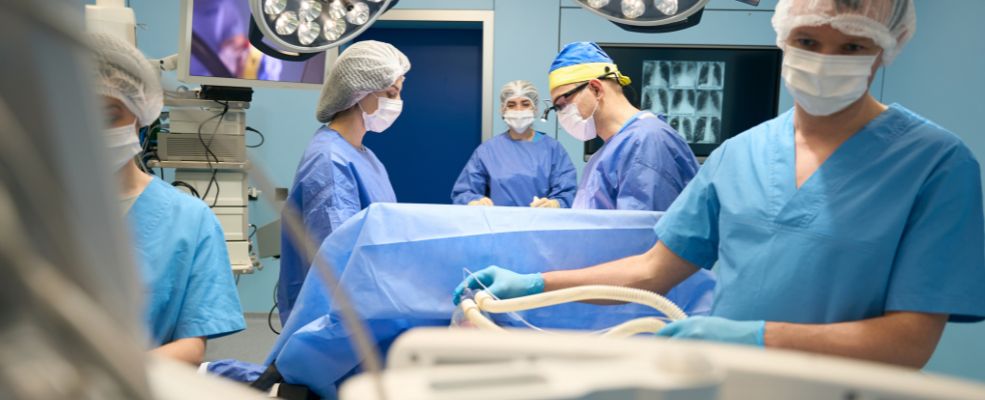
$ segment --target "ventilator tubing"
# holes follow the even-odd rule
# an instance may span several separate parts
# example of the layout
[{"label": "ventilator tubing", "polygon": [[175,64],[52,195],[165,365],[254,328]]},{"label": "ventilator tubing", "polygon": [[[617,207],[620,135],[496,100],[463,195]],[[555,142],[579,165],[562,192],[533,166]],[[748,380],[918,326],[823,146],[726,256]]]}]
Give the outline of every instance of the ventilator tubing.
[{"label": "ventilator tubing", "polygon": [[[593,300],[606,300],[641,304],[661,312],[671,320],[680,320],[688,317],[679,307],[662,296],[645,290],[614,286],[590,285],[564,289],[505,300],[496,299],[486,291],[480,291],[471,299],[463,299],[460,306],[465,317],[470,323],[482,329],[504,330],[484,316],[481,312],[506,313],[552,306],[564,303]],[[626,337],[642,333],[655,333],[666,325],[661,319],[654,317],[644,317],[631,320],[609,329],[601,336],[614,337]]]}]

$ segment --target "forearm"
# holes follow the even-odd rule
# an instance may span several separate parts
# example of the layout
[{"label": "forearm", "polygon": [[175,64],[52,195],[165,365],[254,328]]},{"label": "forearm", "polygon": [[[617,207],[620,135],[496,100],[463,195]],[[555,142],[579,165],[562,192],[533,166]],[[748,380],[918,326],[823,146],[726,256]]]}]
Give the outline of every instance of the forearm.
[{"label": "forearm", "polygon": [[594,284],[620,286],[637,288],[665,294],[673,287],[697,271],[697,268],[677,256],[659,241],[655,246],[645,253],[624,258],[583,269],[547,272],[543,274],[545,291],[554,290],[577,286]]},{"label": "forearm", "polygon": [[152,353],[188,363],[197,366],[203,362],[206,348],[206,340],[202,337],[192,337],[179,339],[151,350]]},{"label": "forearm", "polygon": [[766,346],[862,359],[921,369],[933,354],[947,320],[947,315],[906,312],[896,312],[880,317],[858,321],[840,323],[811,325],[776,322],[767,322],[765,331],[764,340]]}]

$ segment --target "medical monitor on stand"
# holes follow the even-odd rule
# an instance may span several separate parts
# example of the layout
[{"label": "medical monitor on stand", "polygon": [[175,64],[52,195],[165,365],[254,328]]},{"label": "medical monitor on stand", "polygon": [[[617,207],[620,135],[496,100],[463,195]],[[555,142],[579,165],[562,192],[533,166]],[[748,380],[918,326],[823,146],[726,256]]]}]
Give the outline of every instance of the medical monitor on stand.
[{"label": "medical monitor on stand", "polygon": [[251,14],[249,0],[181,0],[181,14],[178,77],[180,81],[191,84],[233,87],[262,87],[285,88],[320,89],[324,79],[326,70],[338,53],[334,49],[303,61],[285,61],[264,54],[252,46],[249,41]]},{"label": "medical monitor on stand", "polygon": [[[621,72],[632,79],[632,84],[623,90],[633,105],[662,117],[683,136],[699,159],[705,158],[725,140],[776,116],[778,111],[782,54],[778,48],[771,46],[700,46],[600,44],[620,68]],[[590,156],[604,144],[600,138],[585,143],[585,156]]]}]

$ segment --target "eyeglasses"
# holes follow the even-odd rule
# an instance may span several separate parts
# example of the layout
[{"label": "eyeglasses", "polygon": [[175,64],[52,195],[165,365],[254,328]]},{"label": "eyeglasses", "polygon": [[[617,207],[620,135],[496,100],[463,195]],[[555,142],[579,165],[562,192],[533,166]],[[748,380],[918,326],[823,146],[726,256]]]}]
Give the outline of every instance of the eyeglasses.
[{"label": "eyeglasses", "polygon": [[[587,87],[591,81],[586,81],[557,97],[557,101],[551,102],[545,100],[545,104],[548,106],[542,115],[541,120],[542,122],[546,122],[551,111],[560,112],[566,105],[559,106],[555,103],[563,99],[568,99]],[[594,79],[600,80],[609,78],[611,76],[617,76],[616,72],[606,72],[606,73]]]}]

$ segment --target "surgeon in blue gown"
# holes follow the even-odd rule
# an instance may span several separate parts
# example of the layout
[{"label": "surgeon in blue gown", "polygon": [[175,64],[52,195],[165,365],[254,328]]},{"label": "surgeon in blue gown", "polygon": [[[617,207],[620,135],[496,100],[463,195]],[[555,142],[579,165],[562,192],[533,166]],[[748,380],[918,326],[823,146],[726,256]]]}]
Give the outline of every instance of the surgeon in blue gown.
[{"label": "surgeon in blue gown", "polygon": [[658,244],[643,254],[580,270],[520,275],[504,269],[486,269],[461,286],[493,285],[507,297],[598,282],[638,287],[663,292],[700,269],[715,266],[720,280],[711,316],[690,318],[667,325],[658,335],[676,338],[709,340],[829,354],[921,368],[933,353],[946,323],[985,320],[985,244],[980,164],[958,136],[898,104],[883,105],[867,92],[877,68],[890,63],[915,31],[915,11],[911,0],[858,2],[841,0],[780,0],[773,20],[778,45],[784,50],[783,79],[796,104],[793,109],[729,140],[712,154],[696,177],[656,225]]},{"label": "surgeon in blue gown", "polygon": [[452,199],[455,204],[513,206],[549,208],[570,208],[575,193],[577,177],[573,164],[562,146],[554,139],[534,130],[532,126],[536,114],[539,95],[533,84],[527,80],[510,81],[501,89],[501,111],[509,130],[485,142],[475,150],[453,187]]},{"label": "surgeon in blue gown", "polygon": [[[325,80],[316,117],[324,125],[316,131],[301,159],[285,207],[291,207],[299,213],[313,243],[319,244],[334,230],[352,216],[372,203],[397,201],[385,168],[373,152],[361,143],[367,132],[383,133],[399,116],[403,105],[400,95],[405,75],[410,70],[410,63],[406,56],[390,44],[374,41],[363,41],[352,45],[341,54]],[[281,323],[286,322],[312,262],[302,252],[285,227],[282,233],[282,250],[277,297],[277,303]]]},{"label": "surgeon in blue gown", "polygon": [[104,135],[108,148],[109,161],[115,169],[120,189],[120,203],[131,231],[145,291],[145,320],[152,352],[196,365],[202,362],[205,352],[206,340],[234,333],[246,327],[234,281],[223,232],[215,216],[203,201],[181,192],[169,184],[140,170],[133,158],[142,150],[138,137],[138,127],[146,127],[157,119],[163,106],[163,93],[157,72],[136,48],[124,41],[105,34],[90,35],[98,72],[94,87],[102,96],[108,128]]},{"label": "surgeon in blue gown", "polygon": [[617,209],[663,211],[667,209],[697,172],[698,163],[688,145],[672,127],[649,111],[642,111],[630,104],[621,87],[630,84],[630,78],[622,75],[610,57],[596,43],[576,42],[564,47],[553,61],[549,77],[550,91],[553,104],[550,110],[557,110],[560,127],[574,138],[583,142],[599,137],[606,142],[591,158],[583,171],[572,208],[587,209]]}]

